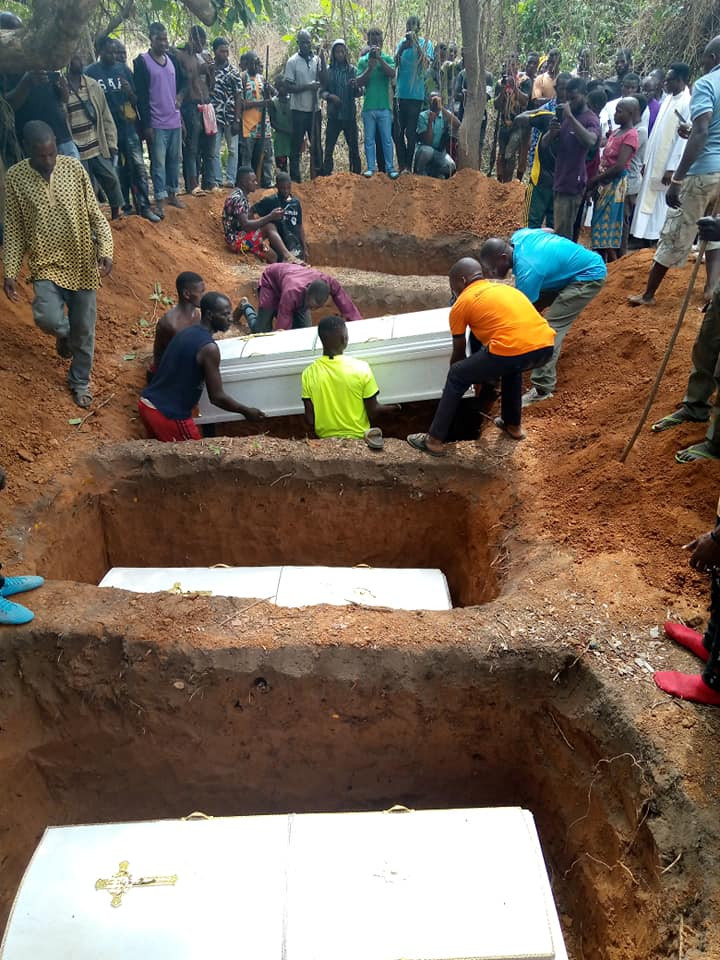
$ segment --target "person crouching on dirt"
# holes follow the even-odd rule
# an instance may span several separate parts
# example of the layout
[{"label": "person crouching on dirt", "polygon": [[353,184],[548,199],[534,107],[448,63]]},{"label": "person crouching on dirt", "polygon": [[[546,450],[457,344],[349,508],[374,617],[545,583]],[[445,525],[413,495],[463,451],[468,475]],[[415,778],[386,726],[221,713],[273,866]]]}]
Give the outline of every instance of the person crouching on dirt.
[{"label": "person crouching on dirt", "polygon": [[[706,664],[701,674],[686,674],[674,671],[662,671],[654,673],[654,681],[661,690],[679,698],[707,705],[720,706],[720,516],[715,529],[703,534],[684,548],[692,551],[689,562],[696,571],[709,573],[711,580],[711,594],[710,617],[704,636],[677,622],[665,622],[665,632],[668,637],[691,652]],[[720,503],[717,510],[720,515]]]},{"label": "person crouching on dirt", "polygon": [[[450,311],[450,328],[454,339],[449,371],[444,389],[428,434],[412,434],[407,437],[408,444],[434,456],[446,456],[446,440],[460,401],[470,386],[501,380],[501,416],[495,419],[495,425],[514,440],[522,440],[525,436],[521,426],[523,372],[546,364],[552,357],[555,332],[523,293],[511,286],[484,279],[480,263],[472,258],[463,258],[454,264],[449,275],[451,289],[456,299]],[[482,346],[470,356],[466,357],[468,328]]]},{"label": "person crouching on dirt", "polygon": [[449,179],[456,171],[456,165],[448,151],[451,133],[459,129],[460,123],[450,110],[443,107],[440,93],[436,91],[430,94],[430,110],[424,110],[419,114],[416,131],[418,137],[414,157],[414,171],[417,175],[428,176],[441,179]]},{"label": "person crouching on dirt", "polygon": [[485,276],[503,279],[512,269],[516,287],[540,310],[547,306],[545,317],[556,333],[553,355],[549,362],[533,371],[531,377],[532,387],[522,396],[523,407],[553,397],[557,379],[557,364],[564,339],[581,310],[597,296],[605,284],[607,269],[605,263],[600,255],[566,238],[543,229],[524,228],[515,232],[508,242],[498,238],[489,238],[480,250],[480,259]]},{"label": "person crouching on dirt", "polygon": [[303,263],[307,260],[306,253],[307,247],[303,223],[302,207],[299,199],[292,192],[292,181],[288,173],[278,172],[276,176],[276,193],[265,197],[253,206],[252,213],[261,218],[266,216],[279,207],[283,210],[283,218],[277,222],[268,223],[263,229],[263,234],[276,254],[279,261],[297,263]]},{"label": "person crouching on dirt", "polygon": [[153,355],[153,360],[148,372],[148,384],[158,369],[164,351],[174,336],[182,330],[200,322],[200,303],[205,291],[205,284],[203,279],[199,274],[189,271],[179,273],[176,279],[176,287],[178,298],[177,304],[165,313],[157,322],[155,332]]},{"label": "person crouching on dirt", "polygon": [[251,220],[249,195],[258,188],[256,173],[249,167],[240,167],[237,173],[237,186],[225,201],[222,214],[222,223],[225,240],[230,249],[237,253],[251,253],[265,262],[274,263],[279,259],[271,246],[267,234],[267,225],[283,221],[284,215],[283,207],[277,206],[265,216]]},{"label": "person crouching on dirt", "polygon": [[230,325],[232,308],[229,299],[221,293],[211,292],[204,295],[200,303],[200,322],[176,334],[165,350],[152,383],[141,393],[138,408],[149,438],[169,442],[201,439],[201,434],[193,419],[193,409],[197,406],[205,385],[212,404],[232,413],[240,414],[250,421],[264,418],[262,411],[239,404],[224,392],[220,366],[220,353],[212,333],[227,331]]},{"label": "person crouching on dirt", "polygon": [[311,326],[311,311],[323,306],[331,296],[338,311],[347,322],[362,319],[360,312],[336,278],[300,264],[288,263],[275,263],[265,268],[261,277],[258,290],[258,312],[244,298],[236,311],[236,318],[242,312],[253,334],[279,330],[296,329]]},{"label": "person crouching on dirt", "polygon": [[302,372],[302,395],[307,426],[320,438],[364,438],[370,449],[383,449],[383,437],[380,428],[371,426],[377,416],[390,412],[399,412],[400,405],[383,405],[378,400],[379,389],[369,364],[360,359],[343,355],[349,341],[346,323],[340,316],[322,318],[318,325],[318,335],[323,346],[323,354]]},{"label": "person crouching on dirt", "polygon": [[[0,573],[0,625],[22,625],[34,620],[33,612],[21,605],[7,599],[8,597],[33,590],[43,585],[44,579],[39,576],[27,576],[5,577]],[[6,479],[4,470],[0,467],[0,491],[5,487]]]}]

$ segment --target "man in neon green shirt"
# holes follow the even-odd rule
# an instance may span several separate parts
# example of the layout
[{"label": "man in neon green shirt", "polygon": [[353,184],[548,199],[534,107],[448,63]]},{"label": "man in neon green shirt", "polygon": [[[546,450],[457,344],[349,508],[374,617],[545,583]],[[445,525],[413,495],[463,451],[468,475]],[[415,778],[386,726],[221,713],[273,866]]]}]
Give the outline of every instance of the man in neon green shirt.
[{"label": "man in neon green shirt", "polygon": [[371,449],[383,449],[383,439],[381,429],[371,427],[371,421],[380,414],[401,410],[399,405],[382,405],[377,399],[379,390],[370,366],[365,361],[343,355],[348,342],[347,325],[341,317],[331,316],[321,320],[318,326],[318,334],[323,346],[323,354],[304,370],[302,376],[302,397],[305,409],[305,420],[318,437],[363,438]]}]

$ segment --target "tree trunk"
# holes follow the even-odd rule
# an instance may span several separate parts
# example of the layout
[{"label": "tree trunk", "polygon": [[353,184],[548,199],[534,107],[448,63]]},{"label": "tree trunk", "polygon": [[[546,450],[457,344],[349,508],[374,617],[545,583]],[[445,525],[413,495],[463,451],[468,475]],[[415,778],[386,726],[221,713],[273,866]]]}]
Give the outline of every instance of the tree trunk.
[{"label": "tree trunk", "polygon": [[480,169],[480,140],[482,123],[486,107],[485,72],[483,36],[486,0],[459,0],[459,9],[467,88],[463,120],[459,131],[458,164],[460,168]]},{"label": "tree trunk", "polygon": [[184,6],[200,20],[205,25],[210,26],[214,23],[217,17],[217,10],[211,0],[182,0]]},{"label": "tree trunk", "polygon": [[21,29],[0,31],[0,61],[4,73],[22,73],[28,70],[39,69],[51,70],[65,67],[78,46],[79,40],[98,4],[98,0],[35,0],[30,18]]},{"label": "tree trunk", "polygon": [[[34,0],[31,18],[18,30],[0,30],[0,61],[3,73],[13,74],[35,69],[53,70],[65,67],[82,42],[81,38],[85,37],[87,26],[98,5],[99,0]],[[211,0],[184,0],[184,5],[200,20],[208,26],[214,23],[217,15],[216,9]]]}]

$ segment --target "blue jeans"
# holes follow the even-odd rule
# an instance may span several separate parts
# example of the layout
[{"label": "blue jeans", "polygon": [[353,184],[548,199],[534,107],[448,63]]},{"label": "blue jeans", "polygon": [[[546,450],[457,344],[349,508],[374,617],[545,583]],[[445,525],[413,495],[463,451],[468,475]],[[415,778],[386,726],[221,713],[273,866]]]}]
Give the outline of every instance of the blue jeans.
[{"label": "blue jeans", "polygon": [[379,131],[385,160],[385,169],[388,174],[394,171],[392,131],[392,110],[375,110],[363,111],[362,115],[364,128],[365,153],[368,170],[372,172],[376,171],[376,153],[375,140],[376,130]]},{"label": "blue jeans", "polygon": [[[214,185],[222,186],[225,179],[234,185],[238,164],[238,134],[232,134],[231,125],[224,125],[218,122],[218,131],[214,138],[211,157],[212,180]],[[226,171],[223,173],[220,155],[223,141],[224,139],[228,150],[226,166]]]},{"label": "blue jeans", "polygon": [[32,306],[35,324],[42,330],[57,337],[67,338],[72,356],[68,377],[69,387],[73,390],[88,388],[93,361],[96,317],[96,290],[71,291],[60,287],[50,280],[35,280],[33,284],[35,295]]},{"label": "blue jeans", "polygon": [[153,139],[150,147],[151,171],[155,200],[165,200],[169,194],[177,194],[179,183],[179,172],[181,128],[172,129],[163,129],[153,128]]},{"label": "blue jeans", "polygon": [[74,158],[80,160],[79,150],[73,140],[69,140],[61,143],[57,143],[57,150],[60,155],[69,156]]}]

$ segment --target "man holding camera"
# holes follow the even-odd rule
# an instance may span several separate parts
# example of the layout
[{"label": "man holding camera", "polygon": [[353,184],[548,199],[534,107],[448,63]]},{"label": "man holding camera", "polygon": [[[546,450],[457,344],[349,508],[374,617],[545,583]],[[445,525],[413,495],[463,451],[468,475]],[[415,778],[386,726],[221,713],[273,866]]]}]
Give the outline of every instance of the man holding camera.
[{"label": "man holding camera", "polygon": [[65,78],[57,71],[30,71],[21,76],[11,75],[5,77],[5,99],[14,110],[17,139],[22,142],[23,131],[26,124],[32,121],[41,121],[49,125],[55,137],[59,154],[80,159],[79,152],[72,138],[65,112],[64,105],[67,101],[69,92]]},{"label": "man holding camera", "polygon": [[411,170],[416,144],[418,119],[425,100],[425,78],[434,57],[433,44],[419,35],[420,19],[416,16],[412,16],[407,19],[405,37],[399,44],[396,51],[395,60],[397,71],[397,86],[399,134],[396,142],[398,153],[398,163],[400,170]]},{"label": "man holding camera", "polygon": [[586,82],[581,77],[573,77],[566,83],[567,102],[556,107],[557,117],[550,123],[550,133],[557,136],[557,147],[553,185],[554,193],[553,215],[555,233],[573,241],[575,223],[579,210],[584,199],[587,183],[586,161],[589,153],[596,145],[600,137],[599,117],[586,106]]},{"label": "man holding camera", "polygon": [[373,28],[368,31],[368,52],[360,58],[357,67],[356,87],[364,89],[363,114],[364,140],[367,168],[363,176],[372,178],[377,168],[376,145],[376,133],[380,134],[386,172],[391,180],[397,179],[399,174],[394,168],[393,158],[391,81],[395,75],[395,63],[389,55],[382,52],[383,33],[378,29]]},{"label": "man holding camera", "polygon": [[456,166],[448,151],[451,132],[459,128],[460,123],[450,110],[443,107],[440,93],[436,91],[431,94],[431,105],[429,110],[422,111],[419,116],[417,126],[418,143],[415,151],[414,172],[419,175],[448,180],[456,171]]}]

